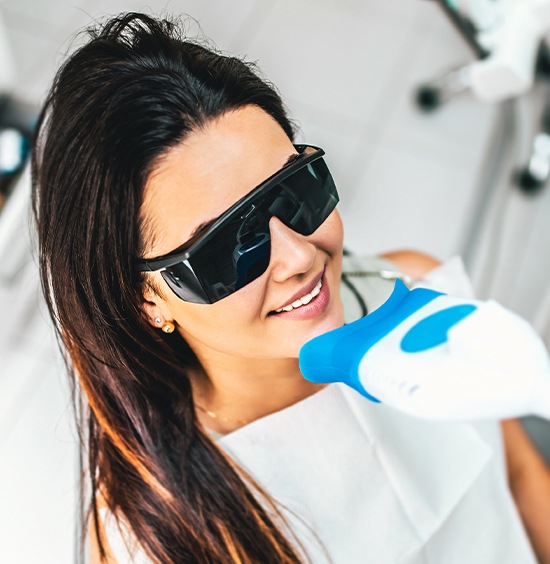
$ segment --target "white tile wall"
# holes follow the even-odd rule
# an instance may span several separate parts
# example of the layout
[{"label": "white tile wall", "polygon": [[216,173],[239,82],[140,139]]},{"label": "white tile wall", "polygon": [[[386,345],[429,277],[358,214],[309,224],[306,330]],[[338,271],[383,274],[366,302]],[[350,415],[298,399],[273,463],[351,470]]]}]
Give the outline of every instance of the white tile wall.
[{"label": "white tile wall", "polygon": [[[70,39],[77,29],[97,18],[123,10],[141,10],[150,13],[189,13],[217,46],[258,61],[260,68],[280,89],[300,129],[299,138],[323,146],[341,192],[341,210],[346,226],[346,244],[352,251],[373,253],[401,247],[417,247],[444,259],[460,250],[495,117],[495,110],[466,95],[432,115],[419,114],[412,100],[415,86],[446,68],[471,59],[470,53],[431,1],[405,0],[152,0],[146,2],[122,0],[4,0],[0,5],[16,60],[16,96],[39,104],[63,55],[77,44]],[[54,361],[42,357],[47,329],[31,301],[24,302],[20,289],[0,287],[6,296],[0,305],[0,337],[11,345],[0,350],[0,452],[0,561],[15,564],[72,562],[76,472],[74,464],[76,445],[70,422],[68,393]],[[547,290],[548,268],[549,251],[547,221],[550,196],[547,192],[542,203],[515,201],[508,212],[517,216],[500,243],[513,246],[515,254],[503,247],[496,279],[509,289],[513,277],[513,293],[501,292],[516,308],[534,316],[539,296]],[[20,332],[8,331],[16,317],[30,319]],[[190,24],[190,33],[195,36],[198,27]],[[519,274],[517,256],[523,256]]]}]

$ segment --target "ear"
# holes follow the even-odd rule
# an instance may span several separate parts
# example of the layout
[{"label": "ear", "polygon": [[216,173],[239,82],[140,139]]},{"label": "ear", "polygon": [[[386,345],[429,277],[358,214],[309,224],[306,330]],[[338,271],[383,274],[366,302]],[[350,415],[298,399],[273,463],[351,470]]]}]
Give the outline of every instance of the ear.
[{"label": "ear", "polygon": [[153,283],[145,283],[143,286],[143,300],[140,305],[141,308],[148,322],[154,327],[158,329],[167,321],[172,320],[173,317],[167,304],[164,298],[156,288],[153,281]]},{"label": "ear", "polygon": [[158,328],[162,327],[163,320],[163,316],[159,313],[159,308],[154,302],[150,301],[142,301],[141,308],[147,320],[153,327]]}]

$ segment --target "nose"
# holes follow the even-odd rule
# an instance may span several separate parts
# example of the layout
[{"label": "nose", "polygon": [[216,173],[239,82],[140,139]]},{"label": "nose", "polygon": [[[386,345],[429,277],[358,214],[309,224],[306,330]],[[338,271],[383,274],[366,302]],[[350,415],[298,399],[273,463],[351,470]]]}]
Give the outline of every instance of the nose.
[{"label": "nose", "polygon": [[269,223],[271,242],[270,271],[273,280],[280,282],[297,275],[302,275],[310,271],[314,265],[316,253],[316,246],[304,236],[292,230],[282,223],[277,217],[273,216]]}]

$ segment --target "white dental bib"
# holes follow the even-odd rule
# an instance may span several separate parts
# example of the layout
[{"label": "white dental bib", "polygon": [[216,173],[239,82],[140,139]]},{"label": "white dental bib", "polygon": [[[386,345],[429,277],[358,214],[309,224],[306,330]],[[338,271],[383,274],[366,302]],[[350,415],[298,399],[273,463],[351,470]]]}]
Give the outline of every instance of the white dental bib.
[{"label": "white dental bib", "polygon": [[[371,402],[343,384],[333,384],[314,395],[286,409],[259,420],[220,439],[219,444],[257,480],[283,508],[283,513],[315,564],[327,562],[346,564],[369,562],[379,563],[512,564],[536,562],[507,486],[498,431],[496,425],[435,424],[415,419]],[[324,553],[315,535],[321,540],[328,554]]]}]

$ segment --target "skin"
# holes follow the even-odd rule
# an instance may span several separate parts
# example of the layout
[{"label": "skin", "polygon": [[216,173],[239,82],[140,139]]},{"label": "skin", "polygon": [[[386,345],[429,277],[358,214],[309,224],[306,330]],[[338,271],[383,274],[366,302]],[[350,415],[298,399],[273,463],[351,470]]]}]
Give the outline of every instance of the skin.
[{"label": "skin", "polygon": [[[143,307],[152,325],[158,328],[155,318],[175,322],[177,329],[194,350],[205,371],[190,375],[196,403],[218,415],[217,420],[199,411],[198,416],[205,426],[220,432],[229,432],[248,422],[288,406],[318,391],[323,387],[306,381],[299,372],[297,358],[300,347],[309,339],[343,324],[343,309],[339,294],[342,258],[343,230],[339,214],[336,209],[311,236],[303,236],[291,230],[275,217],[270,220],[271,254],[269,267],[263,275],[237,292],[211,305],[186,303],[174,295],[158,272],[150,275],[162,296],[148,290]],[[191,134],[179,145],[167,153],[150,176],[146,187],[142,213],[153,232],[152,243],[145,256],[152,257],[167,253],[188,240],[199,225],[216,217],[284,165],[288,158],[297,152],[277,121],[254,105],[227,113]],[[294,295],[305,295],[304,288],[323,273],[330,293],[330,300],[325,310],[311,319],[299,319],[272,313],[287,304]]]}]

